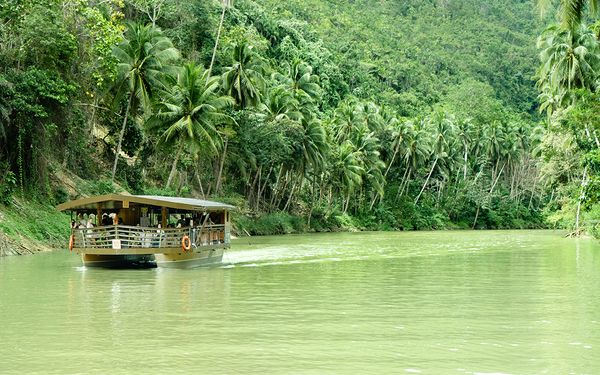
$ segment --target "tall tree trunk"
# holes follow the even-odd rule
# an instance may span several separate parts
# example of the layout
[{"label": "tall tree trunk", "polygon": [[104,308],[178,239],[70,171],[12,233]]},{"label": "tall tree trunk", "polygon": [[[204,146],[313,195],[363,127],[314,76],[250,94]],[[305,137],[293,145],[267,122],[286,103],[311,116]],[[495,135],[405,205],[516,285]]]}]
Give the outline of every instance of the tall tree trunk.
[{"label": "tall tree trunk", "polygon": [[320,174],[319,191],[319,198],[318,202],[319,206],[321,205],[324,191],[324,173],[322,173]]},{"label": "tall tree trunk", "polygon": [[176,153],[168,179],[166,184],[166,188],[168,189],[175,175],[176,171],[177,164],[178,162],[184,145],[182,141],[180,141],[180,143]]},{"label": "tall tree trunk", "polygon": [[580,195],[578,201],[576,215],[576,221],[575,225],[576,235],[579,235],[579,230],[580,230],[579,226],[580,216],[581,203],[584,198],[584,190],[585,186],[587,183],[587,166],[585,166],[584,169],[582,178],[581,183]]},{"label": "tall tree trunk", "polygon": [[202,197],[204,200],[206,197],[206,196],[204,192],[202,182],[200,176],[198,172],[198,170],[195,171],[197,181],[199,186]]},{"label": "tall tree trunk", "polygon": [[532,189],[531,194],[528,205],[528,211],[531,208],[533,196],[534,196],[535,190],[537,186],[538,181],[537,174],[536,175],[534,180],[534,184]]},{"label": "tall tree trunk", "polygon": [[466,180],[467,172],[468,154],[468,148],[466,144],[465,143],[464,154],[464,165],[463,180]]},{"label": "tall tree trunk", "polygon": [[310,201],[310,205],[307,222],[307,228],[310,229],[310,226],[312,214],[315,202],[316,188],[316,176],[313,176],[311,187]]},{"label": "tall tree trunk", "polygon": [[496,175],[496,179],[494,180],[489,192],[490,197],[496,185],[506,165],[506,163],[504,163],[497,176]]},{"label": "tall tree trunk", "polygon": [[216,183],[215,194],[219,194],[221,191],[221,181],[222,173],[226,156],[227,149],[228,145],[228,139],[229,138],[225,137],[225,141],[223,153],[221,157]]},{"label": "tall tree trunk", "polygon": [[207,83],[210,78],[211,74],[214,64],[219,41],[222,28],[227,7],[228,0],[223,0],[223,7],[220,19],[217,35],[214,46],[210,64],[209,67],[207,77]]},{"label": "tall tree trunk", "polygon": [[262,185],[262,188],[259,179],[258,191],[257,196],[259,202],[269,181],[269,179],[273,169],[273,165],[271,165]]},{"label": "tall tree trunk", "polygon": [[480,205],[478,205],[477,208],[475,217],[474,222],[472,228],[473,229],[475,229],[479,214],[480,210]]},{"label": "tall tree trunk", "polygon": [[250,206],[254,206],[253,198],[255,189],[253,188],[255,187],[260,174],[260,172],[262,168],[262,166],[259,166],[256,173],[252,183],[250,187],[248,198],[248,201]]},{"label": "tall tree trunk", "polygon": [[111,178],[111,183],[113,183],[115,178],[118,161],[119,156],[121,152],[122,142],[124,135],[127,122],[128,116],[131,106],[134,94],[134,92],[132,91],[129,98],[124,117],[122,127],[121,129],[114,161]]},{"label": "tall tree trunk", "polygon": [[410,169],[408,166],[405,170],[395,198],[394,201],[397,202],[399,198],[403,195],[403,192],[407,183],[407,179],[409,178],[410,174]]},{"label": "tall tree trunk", "polygon": [[271,199],[269,205],[272,209],[273,208],[279,189],[279,185],[281,177],[283,170],[283,163],[281,163],[277,177],[274,185],[272,191]]},{"label": "tall tree trunk", "polygon": [[286,211],[290,205],[294,194],[296,189],[300,190],[302,186],[304,177],[303,173],[298,180],[300,181],[296,180],[294,181],[291,189],[290,194],[286,203],[283,210]]},{"label": "tall tree trunk", "polygon": [[90,142],[93,142],[96,135],[96,112],[98,107],[100,94],[99,96],[97,92],[94,95],[94,103],[92,107],[92,111],[89,122],[90,134]]},{"label": "tall tree trunk", "polygon": [[421,190],[416,198],[414,203],[417,204],[425,188],[426,187],[431,176],[438,161],[439,157],[436,157],[436,158],[429,173],[423,186]]},{"label": "tall tree trunk", "polygon": [[384,174],[384,178],[387,177],[388,174],[392,166],[399,151],[400,146],[399,142],[395,148],[392,158]]},{"label": "tall tree trunk", "polygon": [[343,213],[346,214],[349,206],[350,197],[350,193],[348,193],[347,196],[344,207],[343,208]]}]

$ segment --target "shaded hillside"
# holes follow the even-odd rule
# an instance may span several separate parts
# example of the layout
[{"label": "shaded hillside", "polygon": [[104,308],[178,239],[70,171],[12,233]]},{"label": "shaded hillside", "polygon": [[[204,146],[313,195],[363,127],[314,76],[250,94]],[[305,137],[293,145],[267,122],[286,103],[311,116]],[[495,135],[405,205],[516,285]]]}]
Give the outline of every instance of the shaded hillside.
[{"label": "shaded hillside", "polygon": [[405,115],[414,115],[424,108],[442,100],[449,87],[469,78],[490,84],[494,89],[498,98],[515,111],[535,113],[537,95],[533,78],[537,64],[535,41],[542,23],[535,14],[531,1],[509,0],[486,2],[475,0],[446,0],[372,1],[366,0],[346,1],[294,0],[285,1],[257,0],[276,17],[293,17],[303,20],[324,42],[325,46],[335,53],[335,57],[340,63],[351,92],[362,97],[376,96],[396,105]]}]

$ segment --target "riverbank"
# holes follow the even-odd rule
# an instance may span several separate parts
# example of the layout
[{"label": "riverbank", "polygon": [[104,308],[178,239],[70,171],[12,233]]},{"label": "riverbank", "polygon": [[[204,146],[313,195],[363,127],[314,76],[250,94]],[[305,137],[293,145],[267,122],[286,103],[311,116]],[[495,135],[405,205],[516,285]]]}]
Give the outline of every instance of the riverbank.
[{"label": "riverbank", "polygon": [[[337,211],[312,210],[311,215],[293,214],[284,212],[258,213],[242,209],[232,215],[233,235],[238,237],[321,232],[397,231],[428,230],[457,230],[471,229],[471,223],[461,222],[452,222],[449,217],[442,212],[435,212],[425,216],[406,215],[400,218],[394,217],[382,217],[375,212],[367,216],[355,216]],[[69,225],[70,217],[66,214],[58,212],[53,204],[18,198],[14,198],[9,206],[0,206],[0,256],[31,254],[38,252],[65,248],[69,234]],[[490,225],[484,215],[477,229],[541,229],[547,227],[541,219],[529,222],[516,222],[511,225]],[[230,202],[239,207],[244,207],[246,202]]]},{"label": "riverbank", "polygon": [[66,241],[69,235],[69,216],[56,210],[53,205],[40,203],[33,201],[14,198],[9,206],[0,206],[0,256],[30,254],[65,247]]}]

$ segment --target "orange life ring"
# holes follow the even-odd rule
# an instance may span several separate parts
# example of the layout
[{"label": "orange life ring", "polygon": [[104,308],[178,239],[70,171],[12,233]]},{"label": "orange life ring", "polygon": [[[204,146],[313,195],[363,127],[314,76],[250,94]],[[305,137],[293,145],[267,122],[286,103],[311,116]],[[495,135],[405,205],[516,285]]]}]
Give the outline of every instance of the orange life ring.
[{"label": "orange life ring", "polygon": [[72,253],[74,246],[74,234],[71,234],[69,241],[69,249]]},{"label": "orange life ring", "polygon": [[189,237],[190,236],[185,235],[182,237],[181,244],[182,250],[187,251],[189,251],[191,248],[191,241]]}]

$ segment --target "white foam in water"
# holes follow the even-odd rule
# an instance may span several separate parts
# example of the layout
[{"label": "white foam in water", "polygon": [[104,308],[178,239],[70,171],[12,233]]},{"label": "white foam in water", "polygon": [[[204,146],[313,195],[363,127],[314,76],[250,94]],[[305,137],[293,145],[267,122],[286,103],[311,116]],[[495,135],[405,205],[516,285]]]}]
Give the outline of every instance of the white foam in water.
[{"label": "white foam in water", "polygon": [[408,368],[404,370],[406,371],[404,372],[411,373],[420,373],[423,371],[416,369]]}]

